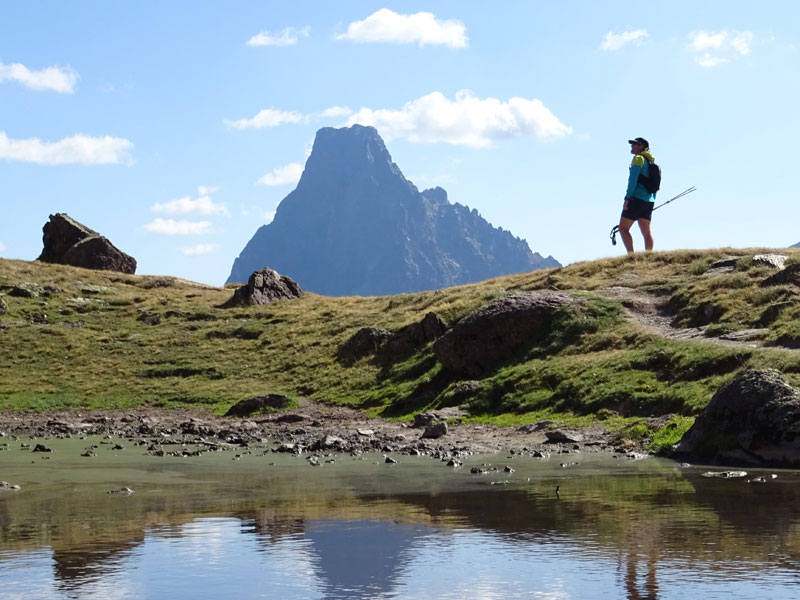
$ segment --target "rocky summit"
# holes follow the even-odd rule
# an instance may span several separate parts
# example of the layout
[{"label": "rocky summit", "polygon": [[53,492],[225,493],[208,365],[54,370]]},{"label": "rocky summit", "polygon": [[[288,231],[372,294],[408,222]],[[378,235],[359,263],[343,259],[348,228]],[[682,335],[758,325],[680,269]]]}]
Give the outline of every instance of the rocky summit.
[{"label": "rocky summit", "polygon": [[37,261],[62,264],[96,270],[116,271],[131,274],[135,274],[137,263],[134,258],[116,248],[108,239],[75,220],[64,212],[49,216],[49,221],[43,226],[43,250]]},{"label": "rocky summit", "polygon": [[526,241],[490,224],[473,209],[449,201],[445,190],[437,188],[421,191],[405,178],[391,157],[376,129],[356,125],[343,129],[326,128],[319,130],[297,188],[280,203],[273,221],[258,230],[235,261],[227,283],[243,283],[255,271],[267,266],[291,277],[306,290],[325,295],[375,295],[413,292],[475,282],[502,275],[560,266],[556,260],[531,251]]}]

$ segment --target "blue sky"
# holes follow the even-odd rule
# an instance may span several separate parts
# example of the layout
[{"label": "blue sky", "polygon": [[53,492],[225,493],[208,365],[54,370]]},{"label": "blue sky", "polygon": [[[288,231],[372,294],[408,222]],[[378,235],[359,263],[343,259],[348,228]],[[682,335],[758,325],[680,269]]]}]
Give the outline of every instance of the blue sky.
[{"label": "blue sky", "polygon": [[800,134],[797,106],[800,95],[800,3],[727,1],[648,3],[580,1],[548,2],[287,2],[119,1],[43,2],[4,0],[0,14],[0,257],[33,260],[41,252],[41,229],[51,213],[66,212],[138,259],[138,273],[173,275],[215,285],[223,284],[238,253],[296,184],[318,128],[358,123],[376,126],[398,166],[420,189],[440,185],[453,201],[475,208],[490,222],[527,240],[532,249],[566,264],[623,253],[608,241],[609,230],[618,221],[630,158],[627,138],[645,136],[663,170],[662,201],[693,185],[698,191],[654,213],[655,249],[767,246],[781,248],[800,241],[794,143]]}]

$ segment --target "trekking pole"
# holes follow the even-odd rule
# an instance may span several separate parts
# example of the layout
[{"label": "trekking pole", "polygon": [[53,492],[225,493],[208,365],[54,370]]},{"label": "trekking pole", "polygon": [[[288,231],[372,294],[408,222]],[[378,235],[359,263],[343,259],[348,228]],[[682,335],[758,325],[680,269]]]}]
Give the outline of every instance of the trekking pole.
[{"label": "trekking pole", "polygon": [[[682,197],[695,191],[696,187],[692,186],[674,197],[653,208],[653,212],[654,211]],[[619,225],[615,225],[611,230],[610,237],[612,245],[616,245],[616,235],[619,230]]]}]

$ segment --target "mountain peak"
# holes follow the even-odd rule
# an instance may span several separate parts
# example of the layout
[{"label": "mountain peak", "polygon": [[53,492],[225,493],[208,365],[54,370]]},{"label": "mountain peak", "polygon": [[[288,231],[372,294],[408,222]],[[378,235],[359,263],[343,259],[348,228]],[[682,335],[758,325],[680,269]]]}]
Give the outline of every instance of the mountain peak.
[{"label": "mountain peak", "polygon": [[376,128],[354,125],[346,128],[326,128],[319,130],[298,186],[280,203],[273,221],[259,229],[234,263],[227,283],[247,281],[252,272],[267,267],[288,275],[309,291],[330,295],[374,295],[410,292],[474,282],[506,274],[560,265],[556,260],[532,253],[526,242],[486,222],[478,213],[450,203],[445,190],[438,187],[419,192],[394,163]]}]

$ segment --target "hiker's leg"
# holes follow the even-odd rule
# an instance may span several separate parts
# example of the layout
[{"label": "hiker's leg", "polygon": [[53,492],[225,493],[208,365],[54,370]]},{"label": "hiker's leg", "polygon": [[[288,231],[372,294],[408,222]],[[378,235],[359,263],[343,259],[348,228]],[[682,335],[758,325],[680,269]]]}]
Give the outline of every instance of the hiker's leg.
[{"label": "hiker's leg", "polygon": [[625,217],[621,217],[619,225],[619,230],[620,236],[628,254],[633,253],[633,241],[632,236],[630,233],[630,229],[634,221],[631,219]]},{"label": "hiker's leg", "polygon": [[640,218],[638,221],[639,227],[644,239],[645,246],[645,250],[652,251],[654,243],[650,228],[651,223],[650,220]]}]

